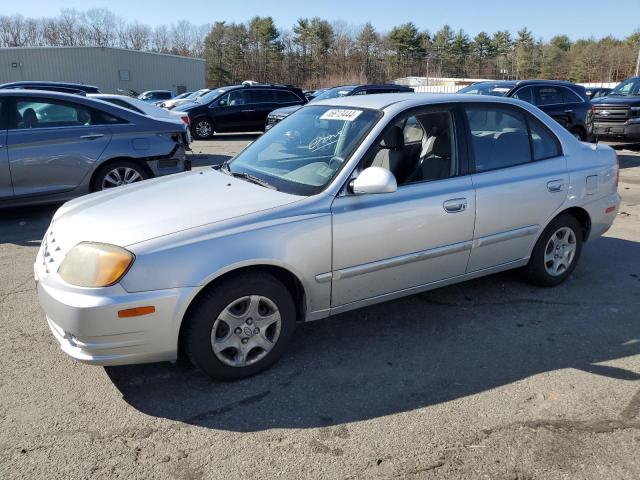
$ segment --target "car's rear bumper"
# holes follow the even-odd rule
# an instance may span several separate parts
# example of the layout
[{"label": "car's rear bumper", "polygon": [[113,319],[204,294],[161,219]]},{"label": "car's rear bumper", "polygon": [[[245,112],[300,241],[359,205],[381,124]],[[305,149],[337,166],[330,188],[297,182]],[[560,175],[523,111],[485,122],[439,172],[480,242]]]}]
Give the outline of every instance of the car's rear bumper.
[{"label": "car's rear bumper", "polygon": [[632,140],[640,140],[640,123],[631,123],[617,124],[598,122],[600,123],[594,123],[593,130],[593,135],[599,138],[607,138],[625,140],[625,139]]},{"label": "car's rear bumper", "polygon": [[604,234],[612,225],[618,212],[621,198],[617,192],[610,195],[605,196],[584,205],[584,209],[587,211],[591,220],[591,226],[589,236],[589,240],[594,239]]},{"label": "car's rear bumper", "polygon": [[[45,313],[49,327],[64,352],[79,361],[97,365],[116,365],[176,360],[179,326],[190,289],[172,289],[128,294],[121,286],[117,285],[103,289],[75,289],[62,285],[56,285],[56,281],[40,280],[36,271],[37,290],[39,302]],[[118,315],[119,311],[143,306],[155,306],[155,313],[122,319]]]}]

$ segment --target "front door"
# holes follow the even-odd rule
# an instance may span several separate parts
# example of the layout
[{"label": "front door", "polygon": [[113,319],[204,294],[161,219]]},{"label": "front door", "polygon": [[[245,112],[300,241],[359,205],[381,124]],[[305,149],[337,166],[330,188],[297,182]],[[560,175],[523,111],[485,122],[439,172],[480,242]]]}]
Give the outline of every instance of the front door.
[{"label": "front door", "polygon": [[471,177],[476,193],[476,218],[473,247],[469,262],[468,273],[524,259],[530,255],[537,234],[565,201],[568,188],[568,174],[558,139],[546,126],[522,109],[505,105],[477,104],[466,108],[475,168]]},{"label": "front door", "polygon": [[17,98],[12,107],[16,121],[10,127],[7,134],[8,156],[15,196],[46,194],[74,190],[91,170],[109,142],[111,135],[107,127],[103,125],[93,125],[96,121],[95,114],[83,105],[38,97],[31,98]]},{"label": "front door", "polygon": [[332,206],[333,238],[332,307],[339,306],[412,288],[464,274],[468,260],[473,234],[475,211],[475,196],[470,177],[460,174],[460,147],[454,127],[454,110],[442,107],[438,109],[426,109],[401,118],[388,127],[381,141],[364,159],[362,167],[375,166],[390,169],[398,181],[398,191],[391,193],[363,195],[346,194],[336,198]]}]

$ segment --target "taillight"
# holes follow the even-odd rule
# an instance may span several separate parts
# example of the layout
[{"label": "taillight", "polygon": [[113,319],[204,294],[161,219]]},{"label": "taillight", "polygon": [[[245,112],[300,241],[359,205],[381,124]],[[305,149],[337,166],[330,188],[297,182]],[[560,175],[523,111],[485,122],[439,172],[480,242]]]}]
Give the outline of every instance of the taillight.
[{"label": "taillight", "polygon": [[181,117],[183,121],[186,125],[189,125],[190,124],[190,120],[188,116],[187,117],[186,115]]}]

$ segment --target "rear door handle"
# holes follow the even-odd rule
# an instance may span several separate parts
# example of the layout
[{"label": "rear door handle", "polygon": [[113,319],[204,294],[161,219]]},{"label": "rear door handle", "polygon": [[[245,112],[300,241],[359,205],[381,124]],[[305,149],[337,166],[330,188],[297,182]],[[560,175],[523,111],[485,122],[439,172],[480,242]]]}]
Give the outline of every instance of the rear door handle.
[{"label": "rear door handle", "polygon": [[104,134],[99,134],[95,133],[97,134],[89,134],[81,136],[80,138],[85,139],[92,140],[104,137]]},{"label": "rear door handle", "polygon": [[568,109],[563,112],[565,113],[572,113],[575,111],[572,109]]},{"label": "rear door handle", "polygon": [[242,113],[254,112],[256,110],[252,109],[244,109],[246,110],[241,110]]},{"label": "rear door handle", "polygon": [[551,181],[547,182],[547,188],[550,192],[554,193],[562,191],[564,187],[564,184],[562,180],[553,180],[555,181]]},{"label": "rear door handle", "polygon": [[451,213],[461,212],[466,210],[467,204],[467,198],[457,198],[448,200],[443,203],[443,207],[446,212]]}]

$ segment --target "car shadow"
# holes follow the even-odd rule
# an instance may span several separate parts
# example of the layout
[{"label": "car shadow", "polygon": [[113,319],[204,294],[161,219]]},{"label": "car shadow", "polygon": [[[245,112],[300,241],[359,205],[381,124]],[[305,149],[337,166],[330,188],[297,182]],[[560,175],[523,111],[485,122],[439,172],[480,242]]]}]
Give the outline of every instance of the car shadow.
[{"label": "car shadow", "polygon": [[[273,368],[254,377],[231,383],[213,382],[187,364],[154,364],[105,368],[107,374],[129,404],[143,413],[203,427],[235,431],[257,431],[274,428],[312,428],[358,421],[408,411],[484,392],[536,375],[560,369],[575,369],[620,380],[640,380],[640,373],[601,364],[640,353],[640,324],[637,320],[640,290],[640,267],[627,260],[640,257],[640,243],[614,238],[600,238],[586,245],[581,263],[567,283],[552,289],[535,288],[523,282],[515,272],[499,274],[386,303],[299,326],[287,354]],[[537,392],[523,393],[522,403]]]},{"label": "car shadow", "polygon": [[0,210],[0,245],[7,243],[23,246],[38,246],[43,238],[46,231],[56,210],[62,204],[58,203],[41,206],[31,206],[8,208]]}]

